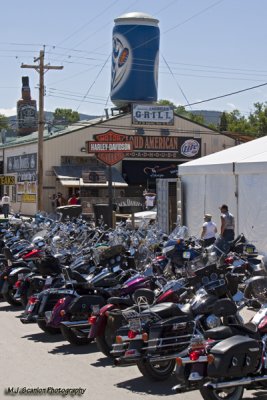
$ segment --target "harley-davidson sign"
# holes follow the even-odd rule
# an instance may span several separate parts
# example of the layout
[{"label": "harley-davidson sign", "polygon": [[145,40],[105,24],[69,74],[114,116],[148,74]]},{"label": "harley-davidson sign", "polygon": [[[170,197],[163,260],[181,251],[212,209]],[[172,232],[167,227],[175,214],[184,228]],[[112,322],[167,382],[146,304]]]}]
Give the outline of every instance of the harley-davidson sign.
[{"label": "harley-davidson sign", "polygon": [[93,138],[96,140],[87,142],[87,149],[89,153],[94,153],[98,159],[109,165],[116,164],[124,158],[155,159],[171,159],[176,160],[194,159],[201,156],[201,139],[196,139],[191,137],[171,136],[149,136],[119,134],[110,130],[102,134],[98,134]]},{"label": "harley-davidson sign", "polygon": [[123,159],[126,153],[131,152],[133,148],[133,144],[132,141],[128,141],[128,136],[123,134],[119,134],[110,130],[102,134],[98,134],[94,136],[95,141],[88,141],[87,144],[88,153],[95,153],[96,157],[101,161],[108,165],[113,165],[117,163]]}]

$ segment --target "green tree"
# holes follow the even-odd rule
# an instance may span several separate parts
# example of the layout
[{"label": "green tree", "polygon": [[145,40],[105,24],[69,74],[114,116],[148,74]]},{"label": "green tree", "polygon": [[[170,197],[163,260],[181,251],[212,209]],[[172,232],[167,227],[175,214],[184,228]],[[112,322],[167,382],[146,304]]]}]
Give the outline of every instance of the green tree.
[{"label": "green tree", "polygon": [[204,120],[203,116],[193,114],[193,113],[187,111],[184,106],[179,105],[177,106],[172,102],[168,100],[162,99],[157,102],[157,104],[162,105],[168,105],[173,107],[174,109],[174,113],[181,116],[191,120],[195,122],[200,124],[204,124]]},{"label": "green tree", "polygon": [[68,109],[58,108],[54,111],[53,115],[54,121],[59,121],[63,122],[64,121],[69,124],[71,124],[79,121],[80,119],[79,113],[76,111],[71,110],[73,109]]},{"label": "green tree", "polygon": [[7,128],[8,126],[8,120],[6,116],[1,114],[0,115],[0,130],[3,129]]},{"label": "green tree", "polygon": [[223,112],[221,116],[219,127],[219,129],[221,132],[229,130],[228,129],[228,122],[226,112]]}]

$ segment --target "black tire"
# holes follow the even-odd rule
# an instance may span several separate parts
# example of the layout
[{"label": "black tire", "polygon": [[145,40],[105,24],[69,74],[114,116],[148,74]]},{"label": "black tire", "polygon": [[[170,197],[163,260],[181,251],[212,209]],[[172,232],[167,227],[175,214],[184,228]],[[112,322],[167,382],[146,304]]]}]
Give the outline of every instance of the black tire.
[{"label": "black tire", "polygon": [[[92,342],[94,340],[87,337],[81,335],[80,337],[79,335],[79,331],[76,330],[76,331],[69,329],[65,326],[64,325],[60,325],[60,329],[63,336],[70,344],[75,345],[86,345]],[[77,335],[76,333],[77,331]]]},{"label": "black tire", "polygon": [[137,366],[142,375],[150,380],[155,381],[164,381],[168,379],[172,374],[176,365],[175,360],[170,360],[163,362],[155,362],[153,363],[147,360],[141,360],[137,362]]},{"label": "black tire", "polygon": [[242,386],[238,386],[232,388],[220,390],[211,389],[203,387],[200,389],[200,393],[204,400],[241,400],[243,396],[244,389]]},{"label": "black tire", "polygon": [[106,322],[105,329],[103,334],[96,337],[96,341],[98,349],[105,355],[110,358],[114,358],[112,354],[111,355],[112,345],[115,343],[116,333],[121,324],[117,322],[116,324],[116,320],[113,317],[109,315]]},{"label": "black tire", "polygon": [[12,289],[14,288],[10,286],[8,289],[9,290],[5,293],[3,295],[4,300],[10,304],[10,305],[18,307],[23,305],[22,304],[21,301],[18,300],[14,298],[14,296],[16,292],[16,290]]},{"label": "black tire", "polygon": [[58,328],[56,328],[48,326],[45,320],[37,320],[37,325],[38,323],[39,328],[45,332],[53,335],[61,333],[60,329]]},{"label": "black tire", "polygon": [[21,304],[22,304],[24,308],[26,308],[29,298],[32,296],[34,292],[32,288],[30,286],[25,292],[24,290],[22,294],[21,295]]}]

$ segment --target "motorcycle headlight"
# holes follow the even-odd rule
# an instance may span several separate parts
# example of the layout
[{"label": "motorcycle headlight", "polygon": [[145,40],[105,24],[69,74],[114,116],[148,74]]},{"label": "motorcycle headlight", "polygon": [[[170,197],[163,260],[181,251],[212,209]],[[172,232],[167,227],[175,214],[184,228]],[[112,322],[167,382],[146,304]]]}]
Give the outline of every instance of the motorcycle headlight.
[{"label": "motorcycle headlight", "polygon": [[217,327],[221,325],[221,323],[220,318],[213,314],[211,315],[209,315],[206,319],[206,324],[208,328],[212,329]]}]

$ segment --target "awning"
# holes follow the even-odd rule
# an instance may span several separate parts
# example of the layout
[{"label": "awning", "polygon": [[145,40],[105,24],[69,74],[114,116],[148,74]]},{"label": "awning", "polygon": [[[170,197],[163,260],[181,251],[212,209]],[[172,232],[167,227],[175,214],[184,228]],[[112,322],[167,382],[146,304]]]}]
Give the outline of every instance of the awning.
[{"label": "awning", "polygon": [[[62,186],[73,187],[88,187],[101,188],[108,187],[108,168],[104,166],[103,167],[97,166],[86,166],[54,166],[53,169]],[[128,185],[122,177],[119,171],[115,167],[111,167],[112,181],[112,186],[119,188],[127,187]]]}]

